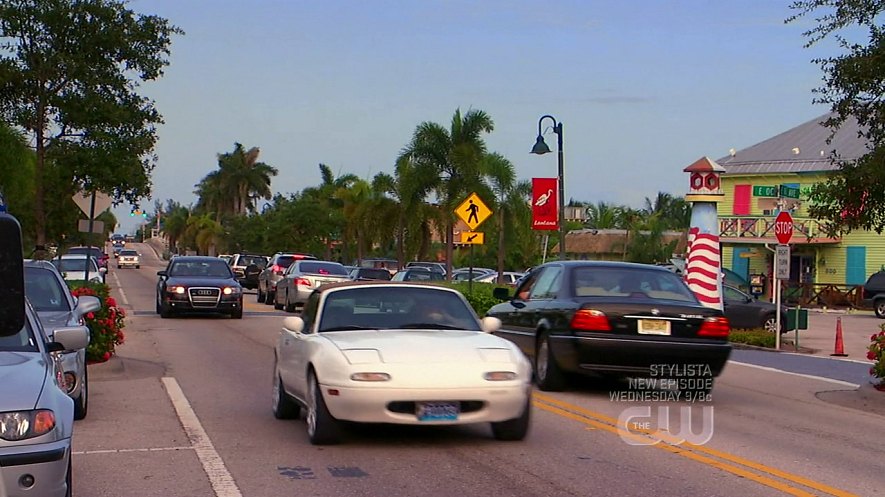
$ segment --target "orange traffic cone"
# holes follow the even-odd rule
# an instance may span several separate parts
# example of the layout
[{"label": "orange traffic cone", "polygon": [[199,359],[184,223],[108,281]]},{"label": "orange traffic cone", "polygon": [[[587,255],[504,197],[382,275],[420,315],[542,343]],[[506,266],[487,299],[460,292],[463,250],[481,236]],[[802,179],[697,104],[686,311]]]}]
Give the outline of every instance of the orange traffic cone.
[{"label": "orange traffic cone", "polygon": [[830,356],[835,356],[844,357],[848,355],[844,351],[843,335],[842,332],[841,317],[837,317],[836,325],[835,348],[834,353]]}]

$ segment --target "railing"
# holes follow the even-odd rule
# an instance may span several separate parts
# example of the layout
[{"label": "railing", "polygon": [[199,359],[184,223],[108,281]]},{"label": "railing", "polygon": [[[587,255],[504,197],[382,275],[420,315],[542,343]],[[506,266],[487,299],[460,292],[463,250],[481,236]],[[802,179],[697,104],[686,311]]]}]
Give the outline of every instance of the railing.
[{"label": "railing", "polygon": [[[776,218],[769,216],[720,216],[719,220],[720,232],[720,238],[775,238],[774,226]],[[821,222],[815,219],[794,217],[794,238],[803,237],[807,239],[822,238],[828,238]]]},{"label": "railing", "polygon": [[866,308],[863,302],[863,285],[857,285],[783,282],[782,291],[782,301],[788,305],[815,306],[861,308]]}]

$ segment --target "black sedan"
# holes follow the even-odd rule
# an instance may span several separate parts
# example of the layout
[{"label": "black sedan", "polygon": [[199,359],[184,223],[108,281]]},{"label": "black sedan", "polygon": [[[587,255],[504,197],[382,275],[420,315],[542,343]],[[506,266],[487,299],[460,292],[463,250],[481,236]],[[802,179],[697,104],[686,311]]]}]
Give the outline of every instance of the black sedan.
[{"label": "black sedan", "polygon": [[[776,305],[770,302],[760,301],[730,285],[723,285],[723,298],[725,315],[729,320],[731,327],[735,329],[747,329],[762,328],[772,333],[777,329],[776,318]],[[786,332],[787,313],[791,310],[786,306],[781,306],[781,333]]]},{"label": "black sedan", "polygon": [[574,373],[613,377],[656,377],[678,387],[692,378],[690,390],[710,390],[714,378],[720,374],[732,350],[728,342],[729,323],[720,310],[703,306],[680,277],[664,268],[640,264],[594,261],[559,261],[545,264],[534,269],[517,288],[514,297],[504,288],[495,289],[495,297],[508,300],[492,307],[486,315],[500,318],[503,327],[495,333],[516,343],[533,362],[538,387],[547,391],[563,389],[566,373]]},{"label": "black sedan", "polygon": [[236,319],[241,319],[243,315],[243,291],[230,268],[222,259],[214,257],[194,256],[177,256],[172,259],[165,270],[158,272],[159,280],[157,285],[156,312],[164,319],[179,313],[189,312],[200,313],[216,313],[227,314]]}]

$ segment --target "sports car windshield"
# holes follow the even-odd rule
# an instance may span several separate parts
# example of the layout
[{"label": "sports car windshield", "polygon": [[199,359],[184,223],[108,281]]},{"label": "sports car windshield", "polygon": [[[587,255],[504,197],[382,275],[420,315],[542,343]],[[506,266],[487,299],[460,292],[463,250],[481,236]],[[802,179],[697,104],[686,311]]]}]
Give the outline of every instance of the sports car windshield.
[{"label": "sports car windshield", "polygon": [[174,263],[169,271],[169,277],[191,276],[217,278],[231,278],[232,274],[227,264],[221,259],[214,260],[188,261],[182,261]]},{"label": "sports car windshield", "polygon": [[319,332],[364,329],[420,329],[481,331],[480,325],[475,315],[463,299],[456,293],[432,287],[408,286],[394,286],[388,287],[366,286],[345,289],[329,292],[321,309],[319,320]]}]

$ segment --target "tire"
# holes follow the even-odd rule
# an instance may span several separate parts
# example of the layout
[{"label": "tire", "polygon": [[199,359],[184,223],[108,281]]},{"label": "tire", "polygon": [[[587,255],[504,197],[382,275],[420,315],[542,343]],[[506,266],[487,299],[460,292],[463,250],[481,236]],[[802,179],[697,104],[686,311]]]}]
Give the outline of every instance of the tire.
[{"label": "tire", "polygon": [[260,285],[257,289],[257,294],[256,299],[257,303],[264,303],[264,298],[265,300],[266,296],[261,290]]},{"label": "tire", "polygon": [[165,319],[169,318],[173,316],[173,313],[171,309],[170,309],[165,305],[161,303],[160,306],[160,317],[164,319]]},{"label": "tire", "polygon": [[340,439],[340,429],[338,421],[330,414],[327,408],[317,379],[314,372],[311,370],[308,375],[308,382],[307,429],[310,442],[314,445],[326,445],[339,443]]},{"label": "tire", "polygon": [[81,385],[80,394],[74,401],[74,420],[80,420],[85,419],[88,413],[88,367],[84,366],[84,372],[83,377],[81,380]]},{"label": "tire", "polygon": [[885,299],[878,299],[874,301],[874,308],[876,317],[881,319],[885,319]]},{"label": "tire", "polygon": [[560,391],[564,388],[565,378],[556,361],[549,343],[549,333],[545,332],[540,336],[536,351],[534,364],[536,382],[539,388],[543,391]]},{"label": "tire", "polygon": [[298,417],[300,413],[300,406],[285,392],[282,381],[275,366],[274,372],[272,404],[273,415],[277,419],[293,419]]},{"label": "tire", "polygon": [[243,310],[244,309],[240,308],[231,313],[231,318],[234,319],[242,319],[243,317]]},{"label": "tire", "polygon": [[[772,314],[765,317],[762,326],[765,330],[771,333],[775,332],[777,324],[776,319],[776,315]],[[782,323],[782,327],[785,326],[785,323]]]},{"label": "tire", "polygon": [[136,269],[140,269],[140,265],[136,265],[135,268]]},{"label": "tire", "polygon": [[155,311],[157,315],[161,314],[161,306],[160,302],[155,300]]},{"label": "tire", "polygon": [[65,497],[72,497],[73,492],[72,475],[72,457],[69,450],[68,459],[69,459],[68,464],[67,470],[65,478],[66,488],[67,486]]},{"label": "tire", "polygon": [[283,310],[283,305],[278,302],[277,299],[278,295],[276,293],[274,294],[273,303],[274,309],[279,310]]},{"label": "tire", "polygon": [[524,439],[529,430],[531,413],[531,396],[529,396],[523,411],[519,417],[504,421],[491,423],[492,430],[495,439],[503,441],[519,441]]},{"label": "tire", "polygon": [[275,295],[275,293],[267,292],[265,296],[264,304],[268,305],[274,305]]},{"label": "tire", "polygon": [[283,307],[285,312],[292,313],[294,313],[296,308],[295,304],[290,304],[288,297],[288,290],[285,297],[284,307],[283,305]]},{"label": "tire", "polygon": [[120,267],[122,266],[118,265],[116,266],[118,270],[122,268]]}]

